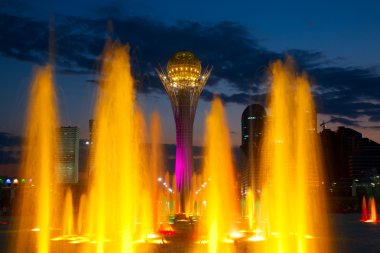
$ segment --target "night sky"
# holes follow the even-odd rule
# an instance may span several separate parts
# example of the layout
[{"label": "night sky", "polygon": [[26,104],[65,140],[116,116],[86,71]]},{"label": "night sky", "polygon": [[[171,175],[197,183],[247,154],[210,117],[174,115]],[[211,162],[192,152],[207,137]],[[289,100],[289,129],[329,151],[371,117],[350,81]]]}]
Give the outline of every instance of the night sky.
[{"label": "night sky", "polygon": [[194,126],[194,145],[202,145],[204,122],[213,94],[219,94],[224,101],[233,145],[240,145],[240,119],[242,111],[250,103],[265,104],[268,85],[267,73],[269,64],[275,60],[293,56],[300,71],[307,71],[312,81],[319,122],[332,120],[326,127],[335,130],[339,124],[353,129],[380,143],[380,1],[357,1],[303,1],[256,1],[248,0],[192,1],[152,0],[106,1],[94,0],[90,1],[72,0],[59,1],[0,0],[0,135],[7,133],[22,135],[25,107],[27,103],[29,83],[37,66],[48,62],[49,34],[49,24],[54,24],[56,56],[55,78],[60,108],[61,124],[81,127],[81,138],[88,138],[88,121],[92,116],[96,93],[96,74],[100,66],[99,58],[107,36],[131,45],[131,57],[138,93],[137,98],[148,120],[153,111],[159,111],[164,127],[163,139],[165,143],[175,143],[175,127],[169,101],[154,70],[158,64],[166,65],[167,60],[178,50],[188,50],[194,52],[204,65],[212,65],[215,69],[200,98]]}]

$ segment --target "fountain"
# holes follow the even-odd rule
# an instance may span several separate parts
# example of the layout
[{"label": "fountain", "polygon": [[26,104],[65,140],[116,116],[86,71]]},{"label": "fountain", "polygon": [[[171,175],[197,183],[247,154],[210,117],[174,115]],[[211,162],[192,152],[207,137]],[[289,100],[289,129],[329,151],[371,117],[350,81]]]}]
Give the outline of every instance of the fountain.
[{"label": "fountain", "polygon": [[270,116],[267,121],[264,132],[261,154],[261,176],[264,184],[262,200],[267,206],[266,221],[268,225],[266,233],[267,238],[260,252],[329,252],[329,246],[325,239],[328,238],[327,215],[322,184],[320,148],[316,130],[316,113],[309,87],[309,83],[306,75],[297,75],[294,70],[293,64],[290,60],[284,64],[280,60],[271,65],[272,85],[269,100],[269,106]]},{"label": "fountain", "polygon": [[[234,171],[230,140],[222,103],[219,98],[214,99],[206,123],[204,164],[202,173],[193,175],[185,180],[164,172],[160,147],[160,124],[158,114],[153,114],[151,118],[150,140],[151,146],[147,147],[145,120],[135,100],[134,85],[128,52],[129,48],[116,43],[108,42],[104,51],[94,118],[94,131],[89,160],[89,180],[86,190],[79,191],[63,185],[57,187],[52,173],[57,166],[56,161],[57,150],[56,139],[57,121],[52,70],[50,66],[38,72],[32,86],[22,167],[22,173],[25,178],[33,177],[33,181],[19,193],[22,197],[18,207],[20,219],[14,223],[16,229],[9,252],[73,252],[92,253],[115,252],[140,253],[161,250],[168,252],[203,252],[214,253],[257,252],[330,252],[327,216],[323,191],[319,145],[316,133],[316,115],[306,75],[296,75],[291,63],[276,62],[271,66],[272,88],[268,107],[270,112],[262,139],[260,166],[263,186],[260,193],[249,190],[245,202],[245,211],[240,211],[238,205],[240,198]],[[201,89],[211,71],[207,70],[201,85],[197,92]],[[375,202],[370,200],[371,210]]]},{"label": "fountain", "polygon": [[53,172],[56,167],[57,144],[57,128],[58,124],[55,95],[52,72],[53,72],[52,65],[38,70],[32,83],[27,115],[27,126],[25,130],[25,139],[23,147],[23,153],[20,171],[21,177],[30,179],[29,184],[21,189],[16,209],[16,218],[13,227],[21,231],[12,237],[11,242],[10,252],[28,252],[49,253],[51,230],[53,223],[52,219],[55,203],[51,186],[54,182]]},{"label": "fountain", "polygon": [[204,171],[205,185],[204,189],[205,193],[205,212],[203,216],[206,232],[206,238],[208,245],[208,253],[227,252],[233,252],[231,245],[222,244],[230,233],[236,230],[235,223],[238,213],[238,203],[236,183],[228,129],[226,125],[223,107],[222,103],[220,99],[214,99],[211,107],[211,111],[206,120],[206,129],[205,140],[206,146]]},{"label": "fountain", "polygon": [[140,239],[149,229],[153,230],[151,222],[146,220],[140,220],[145,217],[142,203],[148,203],[142,187],[145,183],[143,172],[146,168],[142,138],[144,129],[143,119],[135,104],[134,82],[131,74],[129,56],[127,52],[129,49],[116,43],[109,43],[105,50],[98,95],[99,95],[95,113],[93,156],[90,174],[89,197],[88,209],[89,213],[87,223],[93,227],[86,232],[94,236],[92,240],[96,243],[96,252],[101,253],[106,251],[111,252],[134,252],[134,241]]},{"label": "fountain", "polygon": [[362,203],[362,216],[360,220],[360,221],[365,222],[372,223],[376,224],[378,221],[377,215],[376,204],[374,197],[370,197],[368,203],[369,210],[368,208],[367,210],[367,204],[365,196],[363,196]]},{"label": "fountain", "polygon": [[162,148],[161,147],[162,143],[161,138],[161,124],[159,115],[156,111],[151,115],[150,122],[151,146],[150,159],[151,173],[149,177],[151,179],[150,184],[152,196],[151,197],[152,205],[152,209],[153,223],[155,227],[155,230],[159,229],[159,225],[165,223],[166,219],[170,214],[170,209],[168,208],[169,200],[167,195],[173,195],[169,190],[173,188],[170,188],[166,191],[160,191],[160,183],[165,174],[164,169]]},{"label": "fountain", "polygon": [[374,197],[371,197],[369,201],[370,213],[370,222],[375,223],[377,223],[377,214],[376,205]]}]

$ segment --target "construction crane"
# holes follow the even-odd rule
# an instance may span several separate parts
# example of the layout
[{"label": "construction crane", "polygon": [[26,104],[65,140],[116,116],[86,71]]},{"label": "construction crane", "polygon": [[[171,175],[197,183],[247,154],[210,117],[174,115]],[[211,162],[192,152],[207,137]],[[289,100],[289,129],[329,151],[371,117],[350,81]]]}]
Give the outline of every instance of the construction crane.
[{"label": "construction crane", "polygon": [[324,121],[319,125],[323,128],[321,129],[324,130],[326,129],[326,124],[332,121],[330,120],[326,122]]}]

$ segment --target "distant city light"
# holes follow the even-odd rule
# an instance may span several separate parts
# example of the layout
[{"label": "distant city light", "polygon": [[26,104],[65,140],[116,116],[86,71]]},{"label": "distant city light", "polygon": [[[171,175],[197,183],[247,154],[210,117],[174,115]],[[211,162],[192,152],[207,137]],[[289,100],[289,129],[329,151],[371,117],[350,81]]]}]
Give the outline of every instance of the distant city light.
[{"label": "distant city light", "polygon": [[11,184],[11,179],[6,179],[5,183],[7,184]]},{"label": "distant city light", "polygon": [[161,182],[162,180],[161,176],[160,178],[159,176],[158,181]]}]

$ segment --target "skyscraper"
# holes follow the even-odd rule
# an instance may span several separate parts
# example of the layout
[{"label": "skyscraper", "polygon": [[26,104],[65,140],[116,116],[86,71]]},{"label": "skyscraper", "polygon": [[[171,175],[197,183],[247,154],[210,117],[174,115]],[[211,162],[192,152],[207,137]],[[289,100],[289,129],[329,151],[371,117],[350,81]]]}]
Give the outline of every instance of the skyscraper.
[{"label": "skyscraper", "polygon": [[79,127],[61,127],[59,130],[59,157],[58,159],[59,165],[57,173],[57,183],[78,183],[78,172],[79,150]]},{"label": "skyscraper", "polygon": [[182,212],[185,211],[185,207],[186,199],[190,190],[192,173],[192,149],[193,127],[194,118],[196,111],[199,96],[211,72],[211,68],[206,68],[202,73],[201,63],[192,52],[177,52],[168,62],[166,71],[163,69],[156,70],[170,99],[176,125],[176,160],[175,167],[176,183],[177,189],[180,193],[180,207]]},{"label": "skyscraper", "polygon": [[89,122],[89,144],[92,145],[93,143],[93,139],[94,135],[93,137],[94,129],[94,119],[90,119]]},{"label": "skyscraper", "polygon": [[260,182],[258,161],[260,144],[262,137],[264,124],[266,116],[266,111],[261,105],[257,104],[251,104],[245,108],[242,114],[241,121],[241,127],[242,143],[241,147],[242,155],[242,171],[241,180],[242,192],[245,193],[250,186],[256,188],[260,187]]}]

